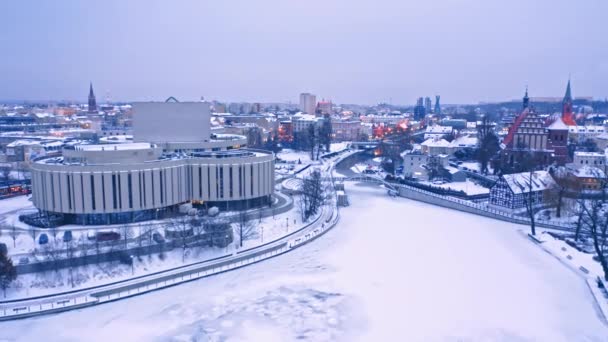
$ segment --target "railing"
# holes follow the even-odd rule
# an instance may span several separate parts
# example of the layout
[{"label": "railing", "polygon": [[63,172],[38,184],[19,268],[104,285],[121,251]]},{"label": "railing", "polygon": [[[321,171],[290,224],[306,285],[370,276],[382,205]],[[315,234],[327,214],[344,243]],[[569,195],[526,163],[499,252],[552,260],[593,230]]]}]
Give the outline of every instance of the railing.
[{"label": "railing", "polygon": [[[514,223],[529,225],[531,222],[529,218],[521,216],[476,203],[448,196],[441,195],[406,185],[398,185],[399,193],[400,196],[413,199],[454,209],[491,217]],[[536,219],[535,222],[536,226],[552,229],[566,231],[572,231],[576,228],[572,224],[562,223],[557,224],[552,222],[551,223],[544,220]],[[408,196],[408,192],[421,195],[423,196]]]}]

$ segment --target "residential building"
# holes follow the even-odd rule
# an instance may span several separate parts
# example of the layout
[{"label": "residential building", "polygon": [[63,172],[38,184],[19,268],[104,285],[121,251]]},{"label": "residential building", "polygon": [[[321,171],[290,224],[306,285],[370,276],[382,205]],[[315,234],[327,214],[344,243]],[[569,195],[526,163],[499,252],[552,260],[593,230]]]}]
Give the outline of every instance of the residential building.
[{"label": "residential building", "polygon": [[300,102],[299,100],[300,105],[299,108],[303,113],[311,115],[315,115],[316,113],[316,96],[312,94],[308,93],[303,93],[301,94],[300,95]]},{"label": "residential building", "polygon": [[447,126],[437,125],[427,126],[424,136],[424,139],[442,138],[453,133],[454,130],[453,127]]},{"label": "residential building", "polygon": [[452,148],[451,144],[447,140],[440,138],[430,138],[421,143],[422,152],[426,154],[433,155],[437,155],[444,154],[448,155],[452,153]]},{"label": "residential building", "polygon": [[425,97],[424,102],[425,112],[427,113],[431,113],[433,108],[432,106],[432,102],[430,97]]},{"label": "residential building", "polygon": [[424,101],[422,97],[418,98],[418,99],[414,108],[414,120],[419,121],[423,119],[425,117],[426,113],[425,107],[424,105]]},{"label": "residential building", "polygon": [[355,141],[359,140],[361,133],[361,122],[357,120],[332,120],[331,124],[332,128],[332,140],[336,142],[349,141]]},{"label": "residential building", "polygon": [[554,184],[553,179],[547,171],[536,171],[532,172],[527,172],[503,175],[499,179],[490,190],[490,196],[489,201],[490,205],[504,209],[515,210],[525,208],[526,201],[531,200],[532,206],[541,206],[544,202],[544,198],[547,189],[551,188]]},{"label": "residential building", "polygon": [[317,112],[321,115],[331,115],[333,112],[333,108],[332,110],[333,105],[331,101],[327,101],[323,99],[323,100],[318,103],[317,108]]},{"label": "residential building", "polygon": [[589,152],[575,151],[572,166],[576,168],[593,167],[604,168],[606,164],[606,154],[602,153],[593,152]]},{"label": "residential building", "polygon": [[580,189],[584,191],[594,191],[601,190],[603,184],[605,184],[606,175],[604,171],[604,167],[594,166],[590,166],[584,165],[573,170],[569,170],[570,175],[574,177]]}]

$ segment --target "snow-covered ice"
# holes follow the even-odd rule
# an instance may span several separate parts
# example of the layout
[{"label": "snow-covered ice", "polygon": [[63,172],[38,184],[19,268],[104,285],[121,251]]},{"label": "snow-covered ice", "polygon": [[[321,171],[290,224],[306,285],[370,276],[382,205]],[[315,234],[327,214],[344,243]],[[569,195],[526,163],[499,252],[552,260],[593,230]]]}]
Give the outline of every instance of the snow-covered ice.
[{"label": "snow-covered ice", "polygon": [[316,241],[288,254],[238,270],[137,297],[77,311],[30,319],[1,323],[2,338],[9,340],[136,341],[176,340],[247,341],[287,341],[300,339],[323,341],[607,341],[608,329],[601,321],[587,285],[579,276],[518,233],[519,226],[399,198],[390,198],[383,190],[347,183],[347,190],[352,205],[342,210],[342,218],[338,226]]}]

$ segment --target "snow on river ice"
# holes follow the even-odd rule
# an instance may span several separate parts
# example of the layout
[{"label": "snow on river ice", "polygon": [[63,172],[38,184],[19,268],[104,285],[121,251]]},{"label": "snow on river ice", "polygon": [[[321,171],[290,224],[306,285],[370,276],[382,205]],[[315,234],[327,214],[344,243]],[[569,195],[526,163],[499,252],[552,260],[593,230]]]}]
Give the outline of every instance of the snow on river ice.
[{"label": "snow on river ice", "polygon": [[288,341],[302,339],[315,341],[608,341],[608,329],[602,322],[586,284],[580,277],[524,238],[517,230],[524,227],[436,207],[405,199],[388,197],[384,191],[347,183],[351,206],[342,210],[342,219],[338,226],[320,239],[286,255],[242,269],[137,297],[82,310],[31,319],[0,323],[0,340],[89,341],[165,341]]}]

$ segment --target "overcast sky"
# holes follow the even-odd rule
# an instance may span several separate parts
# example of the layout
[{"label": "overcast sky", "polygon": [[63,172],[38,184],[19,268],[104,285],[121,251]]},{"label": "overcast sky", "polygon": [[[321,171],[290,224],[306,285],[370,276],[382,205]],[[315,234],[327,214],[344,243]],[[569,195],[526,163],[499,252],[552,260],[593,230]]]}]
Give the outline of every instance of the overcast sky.
[{"label": "overcast sky", "polygon": [[99,100],[109,95],[112,100],[163,100],[171,94],[181,100],[214,99],[224,101],[297,102],[299,92],[310,92],[338,103],[372,104],[383,101],[398,104],[412,104],[418,96],[441,94],[443,103],[466,103],[520,98],[528,84],[531,96],[563,96],[567,79],[571,74],[574,96],[592,96],[602,99],[608,95],[608,0],[378,0],[285,0],[113,1],[35,1],[0,1],[0,99],[58,100],[63,99],[86,101],[89,80],[93,82]]}]

